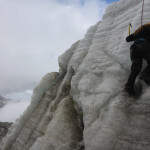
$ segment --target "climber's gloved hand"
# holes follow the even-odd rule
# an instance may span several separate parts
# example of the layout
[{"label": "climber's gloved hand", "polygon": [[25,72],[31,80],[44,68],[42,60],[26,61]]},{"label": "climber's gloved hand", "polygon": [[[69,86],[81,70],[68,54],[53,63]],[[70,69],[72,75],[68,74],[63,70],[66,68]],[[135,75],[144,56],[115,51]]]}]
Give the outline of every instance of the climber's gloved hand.
[{"label": "climber's gloved hand", "polygon": [[126,42],[129,42],[134,40],[134,35],[132,34],[126,38]]}]

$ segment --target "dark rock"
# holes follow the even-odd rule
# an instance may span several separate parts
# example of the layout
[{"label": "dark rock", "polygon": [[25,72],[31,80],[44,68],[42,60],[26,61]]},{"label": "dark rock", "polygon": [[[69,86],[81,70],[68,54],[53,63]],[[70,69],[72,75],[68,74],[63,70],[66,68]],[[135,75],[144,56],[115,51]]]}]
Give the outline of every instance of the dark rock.
[{"label": "dark rock", "polygon": [[8,130],[8,128],[13,124],[9,122],[0,122],[0,141],[1,141],[3,137],[7,134]]}]

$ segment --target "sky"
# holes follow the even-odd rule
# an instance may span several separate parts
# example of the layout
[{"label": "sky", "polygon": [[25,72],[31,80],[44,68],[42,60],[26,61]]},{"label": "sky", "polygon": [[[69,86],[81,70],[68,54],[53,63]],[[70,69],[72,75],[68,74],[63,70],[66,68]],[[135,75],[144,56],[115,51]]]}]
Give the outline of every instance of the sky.
[{"label": "sky", "polygon": [[120,0],[106,0],[107,3],[111,4],[111,3],[119,1]]},{"label": "sky", "polygon": [[[32,94],[32,89],[39,83],[41,79],[46,73],[51,72],[55,72],[59,70],[58,63],[58,57],[66,51],[72,44],[78,40],[82,39],[88,28],[92,25],[96,24],[101,19],[106,7],[113,2],[117,1],[119,0],[12,0],[0,0],[0,21],[1,19],[0,28],[0,61],[1,59],[0,68],[0,95],[2,95],[13,100],[27,100],[29,101]],[[10,106],[6,108],[6,110],[2,109],[5,115]],[[3,114],[1,109],[1,114]]]}]

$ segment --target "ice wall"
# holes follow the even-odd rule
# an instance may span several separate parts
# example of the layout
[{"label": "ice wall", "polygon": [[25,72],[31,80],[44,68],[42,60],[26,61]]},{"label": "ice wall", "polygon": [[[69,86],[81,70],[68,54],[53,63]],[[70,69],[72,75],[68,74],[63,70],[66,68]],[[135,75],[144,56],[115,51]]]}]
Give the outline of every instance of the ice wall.
[{"label": "ice wall", "polygon": [[[1,150],[84,150],[150,150],[150,109],[149,92],[150,88],[145,86],[142,82],[143,88],[142,95],[135,99],[129,97],[123,93],[124,86],[129,74],[131,64],[129,54],[129,50],[131,43],[126,43],[125,39],[128,34],[128,24],[132,23],[133,27],[131,33],[140,26],[142,0],[122,0],[112,4],[107,8],[102,20],[88,30],[85,36],[82,40],[78,41],[59,58],[60,72],[47,74],[43,79],[39,85],[35,88],[30,106],[9,130],[8,134],[3,140],[1,146]],[[148,23],[150,20],[150,0],[145,0],[143,19],[143,23]],[[136,89],[141,88],[138,80],[136,84]]]}]

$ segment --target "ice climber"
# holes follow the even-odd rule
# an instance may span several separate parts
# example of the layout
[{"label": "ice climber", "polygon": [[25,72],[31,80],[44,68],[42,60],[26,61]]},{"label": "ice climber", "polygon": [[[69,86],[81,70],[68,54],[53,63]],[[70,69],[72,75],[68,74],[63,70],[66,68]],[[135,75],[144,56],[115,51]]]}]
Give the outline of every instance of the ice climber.
[{"label": "ice climber", "polygon": [[[140,79],[143,79],[149,86],[150,84],[150,79],[149,81],[150,73],[150,23],[148,24],[146,24],[137,29],[133,34],[129,35],[126,39],[127,42],[134,41],[130,48],[130,56],[132,63],[131,67],[131,71],[128,79],[126,84],[125,85],[125,93],[126,91],[129,95],[133,96],[135,95],[134,86],[135,81],[138,74],[141,73],[140,74]],[[148,65],[147,66],[144,71],[140,73],[142,65],[143,59],[145,59]]]}]

